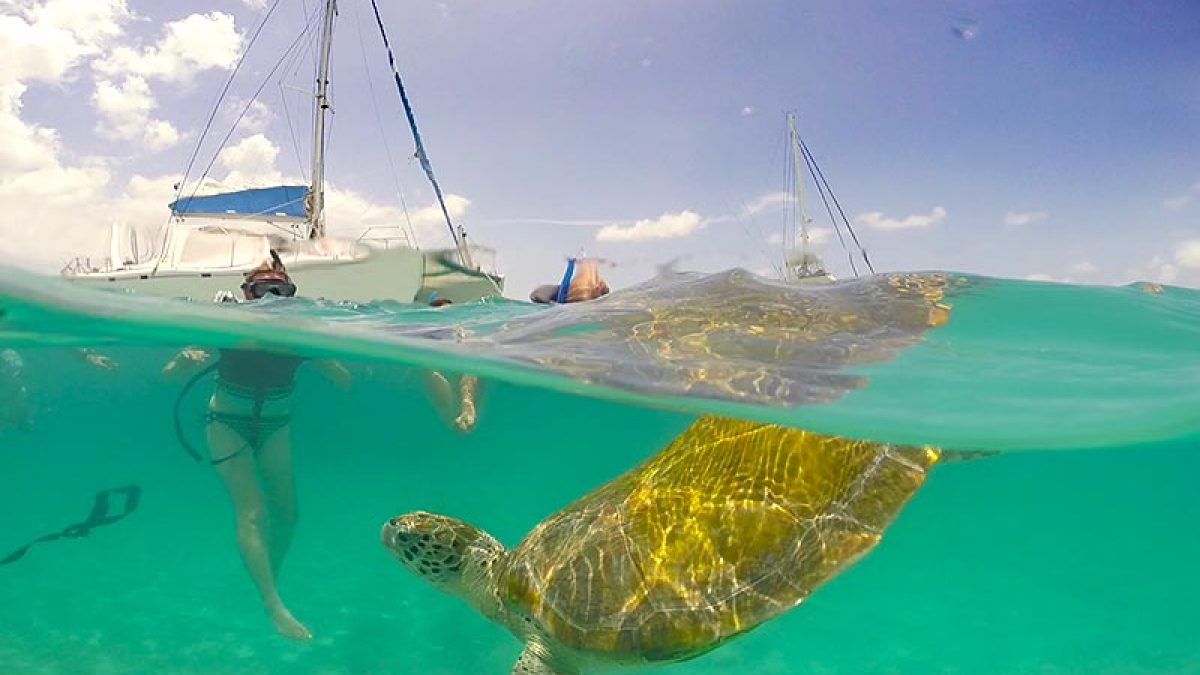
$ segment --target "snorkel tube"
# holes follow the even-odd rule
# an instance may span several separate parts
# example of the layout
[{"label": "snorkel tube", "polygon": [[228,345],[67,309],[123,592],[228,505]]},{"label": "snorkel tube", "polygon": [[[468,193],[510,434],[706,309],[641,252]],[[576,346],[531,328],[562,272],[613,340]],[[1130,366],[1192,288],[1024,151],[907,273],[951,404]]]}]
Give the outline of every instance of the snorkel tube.
[{"label": "snorkel tube", "polygon": [[188,441],[185,435],[181,419],[181,411],[182,405],[188,393],[199,381],[217,369],[219,363],[213,363],[191,377],[177,396],[174,407],[173,418],[176,436],[183,448],[194,461],[200,464],[203,460],[200,453]]},{"label": "snorkel tube", "polygon": [[572,257],[568,261],[555,301],[556,303],[561,304],[566,303],[570,285],[574,272],[576,262],[576,258]]}]

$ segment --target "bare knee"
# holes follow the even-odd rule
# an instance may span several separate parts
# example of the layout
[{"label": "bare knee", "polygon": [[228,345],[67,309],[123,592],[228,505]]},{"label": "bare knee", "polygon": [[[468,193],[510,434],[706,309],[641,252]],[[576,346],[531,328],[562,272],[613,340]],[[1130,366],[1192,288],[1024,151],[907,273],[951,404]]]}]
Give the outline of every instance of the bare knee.
[{"label": "bare knee", "polygon": [[262,541],[261,540],[266,527],[266,515],[262,508],[253,508],[240,511],[237,515],[237,529],[239,541],[248,542]]}]

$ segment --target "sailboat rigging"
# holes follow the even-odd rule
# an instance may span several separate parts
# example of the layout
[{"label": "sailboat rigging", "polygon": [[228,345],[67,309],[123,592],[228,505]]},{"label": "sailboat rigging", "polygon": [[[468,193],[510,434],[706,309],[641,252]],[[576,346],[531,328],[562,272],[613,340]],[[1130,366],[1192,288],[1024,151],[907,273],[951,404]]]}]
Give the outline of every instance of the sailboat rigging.
[{"label": "sailboat rigging", "polygon": [[470,267],[474,266],[466,241],[465,231],[460,226],[456,228],[449,214],[441,188],[435,176],[418,129],[414,113],[402,80],[396,65],[394,54],[383,23],[376,0],[371,0],[372,9],[388,56],[388,60],[414,142],[416,156],[434,191],[444,219],[464,265]]},{"label": "sailboat rigging", "polygon": [[[828,272],[821,257],[811,250],[811,220],[807,212],[804,190],[804,178],[806,174],[812,178],[830,220],[832,227],[846,253],[851,271],[855,277],[859,276],[855,253],[860,257],[868,270],[874,274],[873,265],[819,165],[798,132],[795,113],[788,111],[786,115],[791,180],[788,187],[789,212],[795,223],[785,218],[783,276],[786,281],[805,283],[827,282],[836,280],[832,273]],[[851,250],[842,230],[849,234],[856,250]],[[836,206],[837,216],[833,215]]]}]

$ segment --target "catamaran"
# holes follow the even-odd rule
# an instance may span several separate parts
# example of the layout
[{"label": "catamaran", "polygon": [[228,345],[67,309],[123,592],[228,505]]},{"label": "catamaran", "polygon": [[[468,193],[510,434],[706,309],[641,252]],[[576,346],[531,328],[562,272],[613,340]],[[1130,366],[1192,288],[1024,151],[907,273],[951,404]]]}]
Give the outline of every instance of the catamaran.
[{"label": "catamaran", "polygon": [[201,181],[184,197],[185,184],[176,185],[176,199],[169,204],[170,218],[148,252],[139,250],[136,231],[126,224],[112,225],[107,256],[97,262],[79,256],[66,265],[61,273],[73,282],[135,290],[150,294],[206,300],[223,291],[237,290],[243,274],[269,258],[272,249],[281,256],[304,296],[350,301],[392,300],[425,303],[435,296],[459,303],[502,293],[504,278],[476,262],[485,251],[469,242],[463,228],[452,221],[441,188],[435,178],[375,0],[370,0],[415,145],[415,154],[432,188],[454,244],[452,249],[422,251],[401,228],[366,228],[356,240],[329,236],[326,231],[325,192],[325,157],[331,47],[338,0],[326,0],[323,8],[316,84],[313,94],[314,121],[310,183],[229,190],[214,181]]}]

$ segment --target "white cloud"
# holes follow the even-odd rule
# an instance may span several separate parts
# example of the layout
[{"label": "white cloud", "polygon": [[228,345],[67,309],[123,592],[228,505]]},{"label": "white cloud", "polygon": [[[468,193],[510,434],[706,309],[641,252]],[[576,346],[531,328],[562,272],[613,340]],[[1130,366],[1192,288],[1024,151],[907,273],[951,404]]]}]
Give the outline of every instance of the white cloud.
[{"label": "white cloud", "polygon": [[1184,268],[1193,269],[1200,269],[1200,239],[1195,239],[1182,242],[1176,247],[1174,255],[1176,263]]},{"label": "white cloud", "polygon": [[640,63],[642,68],[649,68],[652,64],[652,60],[649,58],[643,58]]},{"label": "white cloud", "polygon": [[1154,256],[1146,265],[1134,268],[1128,271],[1128,275],[1134,281],[1149,281],[1168,284],[1174,283],[1179,277],[1179,269],[1176,265],[1166,261],[1162,256]]},{"label": "white cloud", "polygon": [[21,172],[55,166],[58,147],[58,136],[55,130],[27,123],[21,118],[22,100],[26,87],[18,82],[0,85],[0,178],[10,177]]},{"label": "white cloud", "polygon": [[703,221],[699,214],[689,210],[685,210],[677,213],[667,213],[655,219],[644,219],[627,226],[613,224],[603,227],[596,235],[596,241],[623,242],[640,241],[683,237],[689,235],[702,226]]},{"label": "white cloud", "polygon": [[895,230],[921,228],[929,227],[937,224],[944,220],[947,214],[946,210],[940,206],[935,206],[928,215],[915,214],[899,219],[885,217],[882,212],[870,212],[858,215],[855,220],[857,224],[881,230]]},{"label": "white cloud", "polygon": [[1033,273],[1035,274],[1030,274],[1025,277],[1026,280],[1035,281],[1048,282],[1053,282],[1059,280],[1049,274],[1041,273]]},{"label": "white cloud", "polygon": [[98,80],[92,100],[101,117],[96,130],[112,140],[140,141],[141,146],[152,151],[162,150],[179,142],[180,134],[169,122],[152,118],[150,114],[157,105],[144,78],[137,76],[127,76],[120,86],[104,80]]},{"label": "white cloud", "polygon": [[755,198],[746,204],[744,208],[747,215],[756,215],[763,212],[776,209],[787,203],[791,196],[785,192],[774,192],[761,195]]},{"label": "white cloud", "polygon": [[1073,264],[1067,267],[1067,270],[1070,274],[1082,276],[1092,275],[1099,271],[1099,268],[1094,264],[1089,261],[1081,261],[1081,262]]},{"label": "white cloud", "polygon": [[[833,233],[832,228],[818,227],[810,227],[808,231],[810,244],[816,246],[821,245],[829,241]],[[767,237],[766,243],[773,246],[780,246],[785,242],[782,234],[776,233]]]},{"label": "white cloud", "polygon": [[1037,222],[1046,220],[1050,215],[1045,211],[1008,211],[1004,218],[1004,224],[1010,226],[1022,226]]},{"label": "white cloud", "polygon": [[1181,210],[1193,201],[1197,195],[1200,195],[1200,182],[1192,185],[1186,193],[1169,198],[1163,201],[1164,208],[1171,210]]},{"label": "white cloud", "polygon": [[61,265],[65,250],[95,246],[98,219],[109,216],[103,200],[112,177],[106,167],[87,160],[69,164],[57,130],[23,119],[22,99],[27,90],[26,82],[69,83],[86,59],[103,53],[122,33],[122,25],[132,17],[124,0],[47,0],[40,2],[8,0],[0,11],[0,140],[0,203],[4,204],[5,217],[0,222],[0,238],[15,263],[31,267],[52,262]]},{"label": "white cloud", "polygon": [[281,172],[276,168],[275,163],[281,149],[263,134],[259,133],[244,138],[237,143],[225,148],[218,154],[217,162],[227,173],[223,182],[238,188],[247,187],[258,187],[281,184],[284,180]]},{"label": "white cloud", "polygon": [[267,5],[267,0],[241,0],[243,4],[252,9],[259,10],[265,9]]},{"label": "white cloud", "polygon": [[832,228],[816,227],[810,227],[808,231],[809,233],[809,242],[813,245],[821,245],[828,242],[833,232]]},{"label": "white cloud", "polygon": [[63,246],[92,246],[91,233],[95,231],[95,215],[106,212],[99,201],[110,180],[110,173],[102,166],[64,166],[60,160],[61,146],[57,131],[21,120],[21,99],[26,87],[18,82],[0,84],[0,203],[4,204],[5,217],[0,225],[0,236],[6,249],[17,253],[17,261],[26,265],[51,261],[51,252]]},{"label": "white cloud", "polygon": [[740,115],[744,117],[751,116],[755,114],[756,110],[753,106],[746,106],[741,109]]},{"label": "white cloud", "polygon": [[232,16],[215,12],[207,14],[193,14],[183,19],[165,24],[155,45],[139,48],[120,46],[112,49],[104,56],[92,62],[97,78],[92,100],[100,117],[97,128],[101,135],[113,140],[137,141],[140,149],[158,151],[176,144],[180,139],[180,132],[169,122],[151,117],[151,112],[158,106],[148,80],[154,79],[173,83],[186,82],[199,72],[215,68],[229,68],[234,64],[241,50],[242,36],[237,32]]},{"label": "white cloud", "polygon": [[186,82],[197,73],[211,69],[228,69],[234,65],[242,49],[243,38],[236,28],[233,17],[220,11],[206,14],[193,14],[183,19],[165,24],[161,35],[156,44],[138,49],[124,46],[114,49],[106,56],[92,64],[98,72],[109,77],[133,75],[170,82]]},{"label": "white cloud", "polygon": [[1187,194],[1166,199],[1162,202],[1165,209],[1172,210],[1181,210],[1192,201],[1192,196]]},{"label": "white cloud", "polygon": [[39,3],[6,1],[0,21],[0,82],[39,80],[49,82],[59,82],[85,57],[99,54],[122,32],[122,24],[132,17],[124,0],[49,0]]},{"label": "white cloud", "polygon": [[[410,209],[406,219],[403,209],[399,206],[375,203],[360,193],[327,185],[326,194],[326,219],[331,234],[357,238],[367,227],[393,227],[404,226],[410,221],[419,243],[426,246],[449,236],[440,207],[435,203]],[[447,194],[444,199],[452,219],[457,223],[467,214],[471,200],[459,195]]]},{"label": "white cloud", "polygon": [[258,133],[266,130],[270,123],[275,118],[274,114],[267,105],[260,101],[255,100],[250,103],[247,109],[244,102],[236,103],[235,108],[240,112],[244,107],[246,110],[239,124],[238,128],[248,133]]},{"label": "white cloud", "polygon": [[1151,280],[1166,283],[1174,283],[1178,278],[1178,268],[1170,263],[1158,262],[1152,267],[1153,271],[1151,275]]}]

